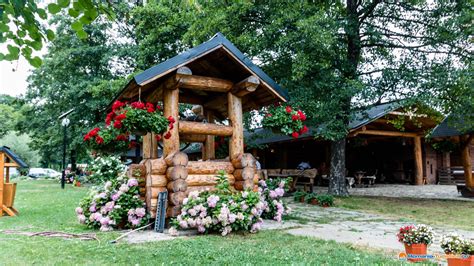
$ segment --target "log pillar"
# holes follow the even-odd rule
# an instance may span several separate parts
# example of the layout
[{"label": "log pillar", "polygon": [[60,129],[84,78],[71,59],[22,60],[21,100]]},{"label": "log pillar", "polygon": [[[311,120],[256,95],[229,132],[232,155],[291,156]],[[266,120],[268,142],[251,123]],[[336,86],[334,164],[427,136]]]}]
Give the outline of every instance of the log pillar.
[{"label": "log pillar", "polygon": [[417,136],[418,137],[414,137],[414,149],[415,169],[415,184],[418,185],[423,185],[423,169],[422,156],[421,137]]},{"label": "log pillar", "polygon": [[450,152],[443,152],[442,155],[442,167],[445,168],[449,168],[451,167],[450,160]]},{"label": "log pillar", "polygon": [[460,138],[462,144],[461,159],[464,171],[465,180],[466,184],[466,187],[473,191],[474,188],[474,181],[472,173],[472,166],[470,152],[470,143],[472,138],[468,135]]},{"label": "log pillar", "polygon": [[143,137],[143,159],[153,159],[158,157],[158,150],[156,138],[154,133],[148,133],[144,136]]},{"label": "log pillar", "polygon": [[230,159],[234,159],[243,154],[244,150],[243,135],[243,124],[242,103],[242,99],[229,92],[227,96],[228,98],[228,113],[229,119],[231,123],[233,131],[231,138],[229,142],[229,153]]},{"label": "log pillar", "polygon": [[[210,160],[215,159],[215,137],[212,135],[207,135],[202,149],[202,154],[203,160]],[[214,116],[211,110],[205,110],[204,114],[206,119],[208,123],[214,123]]]},{"label": "log pillar", "polygon": [[163,94],[164,116],[168,118],[170,116],[174,118],[175,122],[173,129],[169,130],[172,136],[167,139],[163,137],[163,158],[171,154],[179,151],[179,147],[180,145],[178,129],[179,125],[179,108],[178,104],[179,98],[179,89],[176,87],[171,89],[164,89]]}]

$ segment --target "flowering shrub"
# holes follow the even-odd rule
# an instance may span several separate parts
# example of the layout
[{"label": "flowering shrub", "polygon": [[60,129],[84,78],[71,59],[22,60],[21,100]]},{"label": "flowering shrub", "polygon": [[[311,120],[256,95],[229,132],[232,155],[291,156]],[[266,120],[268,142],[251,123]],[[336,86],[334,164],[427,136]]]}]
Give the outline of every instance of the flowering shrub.
[{"label": "flowering shrub", "polygon": [[[134,133],[140,132],[143,134],[148,132],[152,132],[160,135],[166,132],[167,128],[172,129],[175,121],[173,117],[165,118],[163,115],[162,108],[159,104],[155,107],[152,103],[134,102],[129,104],[117,101],[112,105],[112,111],[106,116],[106,125],[113,125],[114,128],[121,129],[125,132]],[[168,131],[165,135],[165,138],[169,138],[172,134]]]},{"label": "flowering shrub", "polygon": [[290,106],[283,106],[279,104],[275,106],[268,106],[264,112],[264,117],[262,121],[262,126],[270,128],[274,130],[278,130],[284,134],[292,136],[294,138],[298,138],[302,134],[306,133],[308,130],[307,126],[302,123],[306,120],[306,115],[300,110],[295,110]]},{"label": "flowering shrub", "polygon": [[433,241],[434,237],[434,233],[431,227],[427,226],[423,224],[417,225],[412,225],[401,227],[397,235],[399,242],[409,245],[416,244],[423,244],[430,245]]},{"label": "flowering shrub", "polygon": [[80,206],[76,208],[76,212],[79,222],[93,228],[100,228],[101,231],[108,231],[114,228],[136,228],[145,224],[149,218],[144,207],[144,202],[139,199],[139,194],[138,181],[134,178],[129,179],[124,176],[120,176],[115,180],[105,182],[102,186],[92,190],[88,196],[81,201]]},{"label": "flowering shrub", "polygon": [[323,207],[329,207],[334,205],[334,197],[331,195],[318,195],[317,198],[318,204]]},{"label": "flowering shrub", "polygon": [[462,254],[466,241],[465,239],[464,239],[459,235],[455,233],[452,233],[447,235],[443,235],[440,242],[441,247],[447,255],[448,254]]},{"label": "flowering shrub", "polygon": [[112,181],[116,179],[120,174],[124,172],[125,167],[118,156],[105,156],[101,157],[97,157],[90,165],[88,169],[92,174],[88,177],[88,181],[92,183],[104,183],[107,181]]},{"label": "flowering shrub", "polygon": [[261,215],[267,207],[265,203],[261,201],[259,193],[251,191],[237,192],[231,190],[225,174],[221,172],[218,176],[218,184],[215,191],[195,192],[191,192],[188,197],[184,199],[181,214],[171,221],[172,225],[182,229],[193,228],[197,229],[199,233],[219,232],[224,236],[233,231],[248,231],[255,233],[260,229],[263,222]]},{"label": "flowering shrub", "polygon": [[272,219],[281,222],[282,216],[291,210],[287,207],[285,205],[281,199],[285,193],[285,189],[288,189],[289,183],[291,182],[291,178],[287,179],[277,179],[259,180],[259,192],[261,196],[261,201],[264,202],[267,207],[262,214],[262,218],[267,219]]}]

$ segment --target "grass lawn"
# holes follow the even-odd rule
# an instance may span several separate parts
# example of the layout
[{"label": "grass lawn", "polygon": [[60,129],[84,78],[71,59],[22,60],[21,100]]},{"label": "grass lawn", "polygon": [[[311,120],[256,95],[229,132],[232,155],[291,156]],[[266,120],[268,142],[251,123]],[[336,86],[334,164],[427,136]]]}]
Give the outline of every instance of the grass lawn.
[{"label": "grass lawn", "polygon": [[353,196],[346,198],[338,198],[335,204],[339,207],[354,210],[358,210],[382,215],[397,219],[409,219],[414,220],[419,223],[424,223],[430,225],[447,226],[462,229],[474,231],[474,225],[472,221],[474,220],[474,202],[447,200],[419,199],[409,198],[368,197],[363,197]]},{"label": "grass lawn", "polygon": [[233,235],[224,238],[218,235],[211,235],[142,244],[128,244],[123,242],[113,245],[108,242],[117,237],[118,233],[112,232],[102,233],[88,229],[76,222],[74,210],[80,200],[87,192],[87,188],[73,188],[69,186],[63,191],[57,182],[44,180],[45,181],[19,181],[16,204],[21,216],[0,218],[0,230],[18,230],[34,232],[42,231],[85,232],[96,232],[100,241],[85,241],[40,237],[30,237],[0,233],[0,265],[49,264],[67,265],[72,264],[143,264],[280,264],[312,264],[343,265],[359,263],[365,265],[372,264],[400,264],[391,256],[377,253],[374,251],[360,250],[348,245],[344,245],[331,241],[323,241],[312,238],[293,236],[280,231],[263,231],[257,234]]}]

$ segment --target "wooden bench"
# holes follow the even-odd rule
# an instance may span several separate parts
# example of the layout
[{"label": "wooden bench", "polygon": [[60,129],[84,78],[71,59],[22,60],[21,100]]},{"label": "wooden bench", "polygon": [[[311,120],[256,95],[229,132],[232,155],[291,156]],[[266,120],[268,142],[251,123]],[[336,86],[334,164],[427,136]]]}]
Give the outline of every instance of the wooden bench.
[{"label": "wooden bench", "polygon": [[294,169],[264,169],[263,171],[266,179],[271,178],[279,178],[277,177],[284,178],[291,177],[293,180],[290,186],[290,191],[296,191],[296,184],[303,184],[305,191],[313,192],[313,188],[314,184],[317,174],[317,169],[308,169],[304,170]]}]

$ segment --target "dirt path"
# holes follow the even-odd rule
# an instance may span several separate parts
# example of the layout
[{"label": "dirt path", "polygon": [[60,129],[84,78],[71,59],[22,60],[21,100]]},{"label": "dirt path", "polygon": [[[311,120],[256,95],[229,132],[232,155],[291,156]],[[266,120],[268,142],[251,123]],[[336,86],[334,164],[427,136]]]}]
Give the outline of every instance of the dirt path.
[{"label": "dirt path", "polygon": [[[403,246],[397,241],[396,234],[399,228],[412,222],[406,220],[402,221],[388,219],[382,216],[355,211],[346,210],[338,208],[323,208],[306,204],[290,203],[292,210],[292,216],[296,219],[288,221],[292,225],[299,223],[299,227],[286,230],[289,234],[304,236],[310,236],[326,240],[330,240],[378,249],[387,249],[395,251],[400,251],[404,250]],[[449,228],[434,227],[435,232],[439,235],[451,232],[456,232],[467,237],[474,239],[474,232]],[[430,252],[442,253],[439,243],[439,238],[437,238],[434,244],[429,247]]]}]

